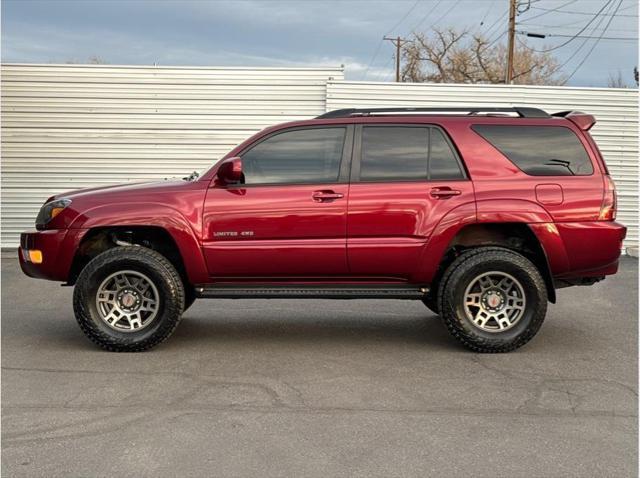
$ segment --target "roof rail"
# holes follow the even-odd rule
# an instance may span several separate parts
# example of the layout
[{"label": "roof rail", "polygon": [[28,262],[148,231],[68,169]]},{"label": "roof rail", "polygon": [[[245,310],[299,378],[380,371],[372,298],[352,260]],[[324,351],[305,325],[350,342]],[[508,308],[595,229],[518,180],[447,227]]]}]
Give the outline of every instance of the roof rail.
[{"label": "roof rail", "polygon": [[482,113],[515,113],[524,118],[548,118],[551,116],[542,109],[527,107],[428,107],[424,108],[420,107],[401,107],[397,108],[353,108],[333,110],[317,117],[317,119],[323,119],[344,118],[354,116],[370,116],[378,114],[384,114],[397,113],[401,114],[416,113],[426,113],[430,114],[447,113],[456,113],[470,115],[476,115]]}]

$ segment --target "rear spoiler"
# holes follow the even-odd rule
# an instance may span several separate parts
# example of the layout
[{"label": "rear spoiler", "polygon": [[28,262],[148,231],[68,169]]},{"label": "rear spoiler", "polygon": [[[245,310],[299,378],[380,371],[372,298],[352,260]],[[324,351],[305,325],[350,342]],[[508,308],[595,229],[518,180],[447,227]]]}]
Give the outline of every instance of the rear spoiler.
[{"label": "rear spoiler", "polygon": [[562,111],[564,112],[553,113],[552,116],[565,118],[569,120],[578,126],[581,130],[588,131],[592,128],[596,121],[595,117],[591,115],[578,111]]}]

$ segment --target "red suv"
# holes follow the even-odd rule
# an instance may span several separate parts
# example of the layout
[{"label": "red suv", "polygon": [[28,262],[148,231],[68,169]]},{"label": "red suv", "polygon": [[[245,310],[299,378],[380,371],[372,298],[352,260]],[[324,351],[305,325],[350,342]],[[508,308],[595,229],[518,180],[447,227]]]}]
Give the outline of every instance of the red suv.
[{"label": "red suv", "polygon": [[142,351],[159,344],[174,331],[185,309],[197,298],[249,298],[416,299],[441,316],[452,335],[475,352],[506,352],[522,346],[536,334],[544,319],[548,301],[555,302],[557,288],[575,285],[590,285],[616,272],[626,228],[615,222],[616,205],[614,186],[602,157],[588,131],[595,122],[592,116],[574,111],[550,115],[536,108],[416,108],[352,109],[333,111],[316,118],[268,128],[236,147],[208,171],[180,180],[85,189],[53,196],[45,202],[36,220],[36,231],[21,234],[20,263],[26,275],[74,284],[73,306],[78,323],[90,340],[111,351]]}]

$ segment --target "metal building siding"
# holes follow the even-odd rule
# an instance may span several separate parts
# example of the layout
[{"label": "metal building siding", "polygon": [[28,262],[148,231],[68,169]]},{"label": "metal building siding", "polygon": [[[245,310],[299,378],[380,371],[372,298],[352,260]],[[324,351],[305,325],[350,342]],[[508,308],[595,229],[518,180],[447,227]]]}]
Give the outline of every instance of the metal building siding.
[{"label": "metal building siding", "polygon": [[286,121],[312,117],[325,112],[326,84],[329,79],[342,80],[343,68],[214,68],[142,67],[91,65],[47,65],[3,64],[1,69],[2,125],[2,247],[14,247],[18,244],[19,232],[31,228],[39,208],[48,196],[73,189],[131,181],[141,181],[188,175],[191,171],[206,169],[239,142],[267,126]]},{"label": "metal building siding", "polygon": [[413,106],[467,106],[472,105],[511,106],[515,105],[539,107],[549,112],[580,110],[594,115],[598,121],[591,131],[601,151],[616,183],[618,195],[618,220],[628,227],[626,246],[638,246],[638,186],[639,160],[638,89],[587,88],[569,87],[482,85],[398,83],[358,82],[330,81],[327,87],[327,110],[356,107]]},{"label": "metal building siding", "polygon": [[619,89],[478,85],[402,84],[343,81],[343,68],[215,68],[141,67],[93,65],[29,65],[3,64],[2,69],[2,247],[17,246],[19,231],[31,228],[39,207],[48,196],[71,189],[123,182],[183,176],[194,170],[205,169],[243,139],[266,126],[285,121],[312,117],[332,109],[361,106],[518,105],[537,106],[552,112],[569,109],[578,109],[595,115],[598,121],[592,132],[619,187],[619,220],[629,227],[627,246],[638,245],[638,90]]}]

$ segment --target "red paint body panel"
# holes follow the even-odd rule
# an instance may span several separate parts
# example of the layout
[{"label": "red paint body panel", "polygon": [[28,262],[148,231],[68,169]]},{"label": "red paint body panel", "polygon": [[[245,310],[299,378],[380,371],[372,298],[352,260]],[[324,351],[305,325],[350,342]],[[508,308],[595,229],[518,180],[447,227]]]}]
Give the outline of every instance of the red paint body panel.
[{"label": "red paint body panel", "polygon": [[[58,281],[66,281],[74,255],[87,229],[82,229],[64,230],[29,231],[21,234],[21,241],[18,253],[21,268],[26,275],[33,277]],[[34,264],[25,260],[25,253],[29,250],[42,250],[43,260],[42,264]]]},{"label": "red paint body panel", "polygon": [[[625,228],[614,222],[597,220],[603,203],[605,164],[592,138],[575,123],[564,118],[521,118],[466,116],[373,116],[301,121],[267,128],[233,149],[224,158],[234,157],[272,132],[307,125],[392,124],[436,124],[449,135],[466,168],[468,180],[373,183],[353,183],[247,186],[222,186],[214,181],[219,162],[194,182],[174,181],[81,190],[54,196],[71,199],[73,203],[47,225],[47,230],[26,233],[20,252],[22,268],[29,276],[66,281],[74,255],[84,234],[92,228],[115,226],[152,226],[166,229],[178,246],[190,283],[227,282],[366,283],[404,282],[430,284],[448,247],[463,227],[478,223],[526,223],[540,242],[554,278],[594,276],[615,273]],[[526,125],[556,125],[571,129],[580,139],[593,163],[594,171],[590,176],[528,176],[470,127],[475,124],[514,124]],[[24,262],[22,249],[42,249],[45,258],[43,264]],[[450,187],[461,193],[448,199],[431,197],[431,188]],[[343,195],[327,202],[317,202],[312,196],[319,190]]]},{"label": "red paint body panel", "polygon": [[[424,277],[416,277],[418,264],[428,241],[437,225],[445,215],[462,204],[474,202],[473,184],[470,180],[462,181],[434,181],[394,183],[366,183],[352,184],[350,188],[347,234],[347,247],[350,272],[358,275],[393,276],[419,282],[424,282]],[[435,198],[430,195],[431,190],[445,186],[461,193],[448,198]]]},{"label": "red paint body panel", "polygon": [[569,260],[569,271],[564,274],[575,275],[594,275],[594,271],[607,268],[618,261],[623,240],[626,234],[626,228],[616,222],[600,221],[591,222],[561,223],[556,224],[560,236],[565,246]]},{"label": "red paint body panel", "polygon": [[[346,253],[346,232],[348,184],[321,184],[317,185],[299,185],[221,188],[213,187],[208,189],[203,214],[204,231],[203,248],[210,275],[217,278],[245,276],[252,277],[305,276],[346,276],[348,272]],[[312,198],[315,191],[330,190],[344,196],[331,202],[317,202]]]}]

